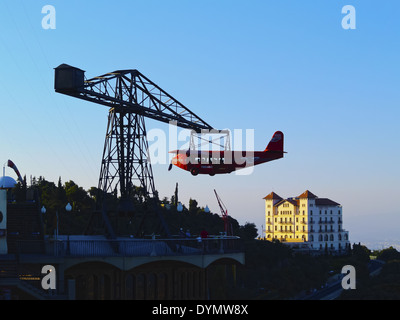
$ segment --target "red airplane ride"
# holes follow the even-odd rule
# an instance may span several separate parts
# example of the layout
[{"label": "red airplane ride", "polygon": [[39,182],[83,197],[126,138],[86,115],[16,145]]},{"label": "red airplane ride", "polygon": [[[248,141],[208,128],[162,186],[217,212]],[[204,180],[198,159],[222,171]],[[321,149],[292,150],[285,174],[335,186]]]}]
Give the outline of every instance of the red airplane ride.
[{"label": "red airplane ride", "polygon": [[173,158],[168,170],[171,170],[173,164],[174,165],[184,170],[189,171],[195,176],[199,174],[208,174],[212,176],[216,174],[221,174],[230,173],[237,170],[264,163],[282,158],[284,153],[283,149],[284,139],[284,134],[280,131],[276,131],[268,145],[264,151],[256,151],[252,152],[248,151],[194,151],[177,150],[169,152],[177,154]]}]

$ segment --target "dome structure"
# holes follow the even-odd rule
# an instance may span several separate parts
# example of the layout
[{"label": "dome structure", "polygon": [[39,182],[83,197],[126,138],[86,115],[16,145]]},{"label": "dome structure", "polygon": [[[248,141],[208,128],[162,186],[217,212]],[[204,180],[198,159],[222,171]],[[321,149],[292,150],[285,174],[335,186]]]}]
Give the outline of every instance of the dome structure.
[{"label": "dome structure", "polygon": [[14,188],[17,183],[12,177],[7,176],[4,176],[0,177],[0,189],[10,189]]}]

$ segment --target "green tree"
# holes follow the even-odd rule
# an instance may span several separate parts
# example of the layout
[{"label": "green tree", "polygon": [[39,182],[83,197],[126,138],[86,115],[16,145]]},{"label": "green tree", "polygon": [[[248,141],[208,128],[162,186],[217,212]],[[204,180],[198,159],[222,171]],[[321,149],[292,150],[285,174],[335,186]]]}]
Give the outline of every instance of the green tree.
[{"label": "green tree", "polygon": [[91,199],[86,191],[81,187],[80,187],[74,183],[76,182],[70,180],[70,181],[66,182],[65,185],[65,193],[67,200],[72,206],[74,211],[79,211],[81,210],[90,208],[92,203]]},{"label": "green tree", "polygon": [[190,199],[189,202],[189,211],[190,213],[194,213],[199,209],[198,206],[198,202],[196,200],[192,199]]},{"label": "green tree", "polygon": [[368,262],[370,259],[371,252],[366,246],[359,244],[353,244],[352,255],[358,260],[364,262]]},{"label": "green tree", "polygon": [[245,240],[251,240],[257,237],[257,235],[258,235],[256,226],[254,223],[246,222],[245,225],[240,227],[239,232],[240,237],[244,239]]},{"label": "green tree", "polygon": [[391,246],[391,247],[382,250],[377,256],[378,259],[385,261],[396,260],[400,260],[400,254],[396,249]]}]

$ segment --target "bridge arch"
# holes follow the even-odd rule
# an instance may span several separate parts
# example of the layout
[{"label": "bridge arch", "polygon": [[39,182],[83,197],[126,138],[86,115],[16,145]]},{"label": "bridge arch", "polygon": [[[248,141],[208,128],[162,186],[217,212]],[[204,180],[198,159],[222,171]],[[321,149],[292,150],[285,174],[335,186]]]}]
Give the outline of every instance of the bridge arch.
[{"label": "bridge arch", "polygon": [[207,272],[205,268],[201,268],[189,263],[178,261],[166,260],[159,262],[153,262],[140,265],[130,269],[123,270],[109,263],[98,261],[94,261],[78,263],[65,270],[65,280],[75,280],[76,298],[82,300],[112,300],[116,299],[121,300],[142,300],[191,299],[201,300],[206,298],[206,294],[208,286],[207,279]]}]

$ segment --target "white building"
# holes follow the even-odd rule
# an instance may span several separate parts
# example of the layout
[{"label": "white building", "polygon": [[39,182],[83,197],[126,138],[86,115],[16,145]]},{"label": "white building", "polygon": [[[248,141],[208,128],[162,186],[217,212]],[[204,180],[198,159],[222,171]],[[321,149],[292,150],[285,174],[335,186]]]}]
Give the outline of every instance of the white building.
[{"label": "white building", "polygon": [[266,240],[271,240],[276,239],[292,246],[296,246],[311,249],[324,251],[343,252],[347,250],[350,246],[348,231],[343,230],[343,213],[342,206],[338,203],[326,198],[319,198],[307,190],[299,196],[291,198],[285,199],[273,192],[264,197],[265,203],[265,236]]}]

